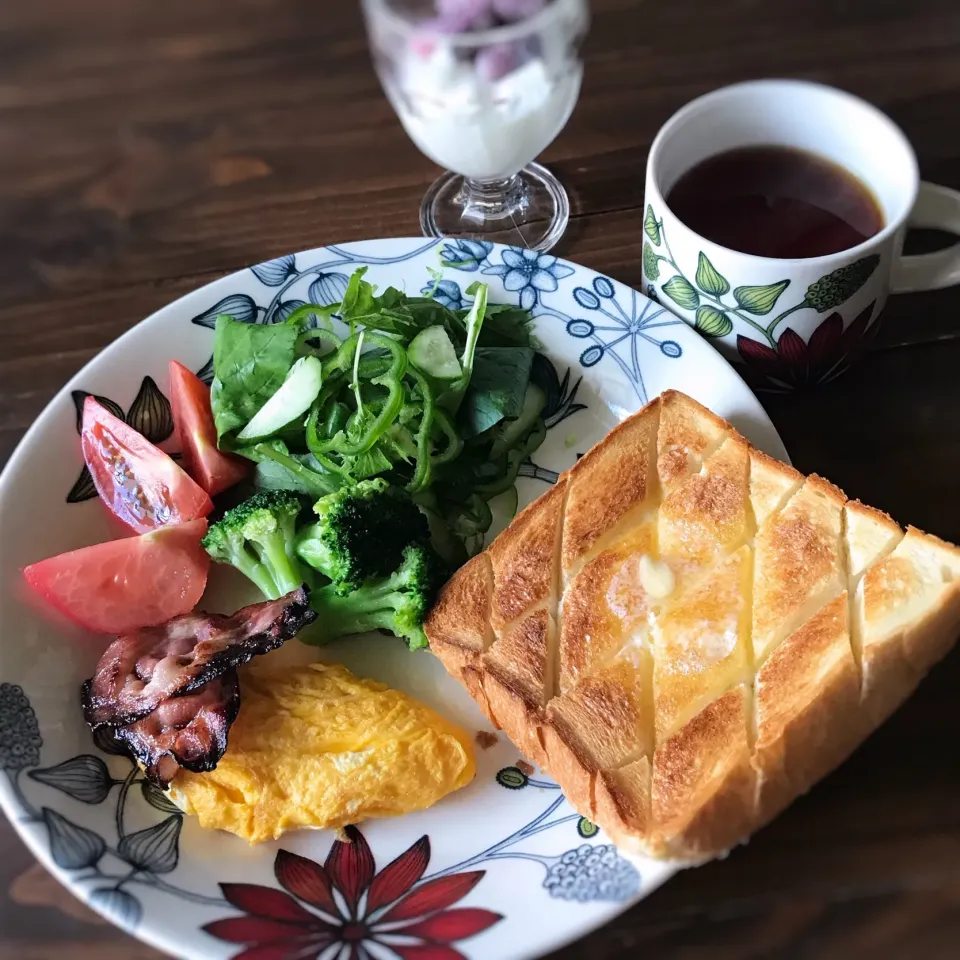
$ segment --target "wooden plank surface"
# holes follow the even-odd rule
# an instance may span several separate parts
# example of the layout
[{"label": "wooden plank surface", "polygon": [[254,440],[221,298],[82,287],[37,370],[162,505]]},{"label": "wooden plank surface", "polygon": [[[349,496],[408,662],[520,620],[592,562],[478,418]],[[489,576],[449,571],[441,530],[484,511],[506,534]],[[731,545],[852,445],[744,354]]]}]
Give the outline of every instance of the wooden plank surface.
[{"label": "wooden plank surface", "polygon": [[[58,388],[98,351],[148,313],[217,276],[284,252],[358,238],[417,234],[417,201],[437,171],[408,141],[375,81],[356,4],[297,0],[10,0],[0,5],[0,442],[0,463]],[[915,698],[841,769],[728,860],[685,873],[604,929],[556,954],[557,960],[610,960],[642,955],[671,960],[776,957],[859,960],[960,957],[960,753],[957,749],[960,655],[954,654],[934,672]],[[878,103],[904,128],[917,150],[924,177],[960,189],[960,7],[955,0],[811,0],[639,3],[634,0],[596,0],[582,98],[568,126],[544,158],[570,190],[574,218],[558,252],[628,283],[638,284],[644,161],[655,131],[679,105],[708,89],[741,79],[772,75],[814,78],[843,86]],[[799,469],[820,471],[851,492],[911,523],[960,541],[960,290],[893,298],[869,354],[841,380],[810,393],[762,397]],[[55,885],[4,823],[0,828],[0,960],[146,960],[158,955],[96,919]]]}]

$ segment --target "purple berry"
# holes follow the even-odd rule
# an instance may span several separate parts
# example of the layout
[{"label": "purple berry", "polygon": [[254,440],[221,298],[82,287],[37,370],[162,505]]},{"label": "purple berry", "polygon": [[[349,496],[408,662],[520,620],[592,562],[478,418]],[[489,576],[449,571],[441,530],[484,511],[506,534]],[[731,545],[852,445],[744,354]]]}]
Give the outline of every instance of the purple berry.
[{"label": "purple berry", "polygon": [[486,29],[492,26],[494,21],[490,0],[436,0],[436,11],[444,33],[458,33],[471,30]]},{"label": "purple berry", "polygon": [[493,11],[500,19],[509,22],[517,22],[530,18],[541,10],[546,4],[546,0],[491,0]]},{"label": "purple berry", "polygon": [[496,44],[480,49],[476,55],[475,68],[480,78],[486,81],[491,82],[501,79],[513,71],[518,66],[517,48],[512,44]]}]

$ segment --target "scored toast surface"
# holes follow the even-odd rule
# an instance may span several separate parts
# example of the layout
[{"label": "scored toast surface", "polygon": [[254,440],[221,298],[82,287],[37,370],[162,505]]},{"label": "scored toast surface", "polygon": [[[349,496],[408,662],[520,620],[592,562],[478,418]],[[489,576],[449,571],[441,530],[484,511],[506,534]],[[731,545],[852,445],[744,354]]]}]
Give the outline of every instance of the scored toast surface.
[{"label": "scored toast surface", "polygon": [[522,752],[555,778],[576,810],[601,826],[618,845],[656,857],[692,861],[717,855],[747,837],[835,767],[913,691],[927,670],[952,647],[960,630],[960,549],[893,520],[816,476],[806,476],[754,449],[733,427],[681,393],[669,390],[615,428],[447,584],[425,624],[433,651]]}]

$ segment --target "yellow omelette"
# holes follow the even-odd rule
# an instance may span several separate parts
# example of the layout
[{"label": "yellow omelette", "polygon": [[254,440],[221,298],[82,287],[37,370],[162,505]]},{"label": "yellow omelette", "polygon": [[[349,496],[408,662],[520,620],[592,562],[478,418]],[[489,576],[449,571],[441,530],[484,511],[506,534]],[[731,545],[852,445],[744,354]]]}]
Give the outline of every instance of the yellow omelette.
[{"label": "yellow omelette", "polygon": [[170,797],[205,828],[225,830],[256,844],[297,828],[337,828],[373,817],[392,816],[426,808],[473,780],[476,767],[469,734],[416,700],[373,680],[358,678],[341,665],[317,663],[291,667],[276,667],[265,662],[241,672],[241,710],[229,733],[229,747],[214,771],[198,774],[181,771],[170,786]]}]

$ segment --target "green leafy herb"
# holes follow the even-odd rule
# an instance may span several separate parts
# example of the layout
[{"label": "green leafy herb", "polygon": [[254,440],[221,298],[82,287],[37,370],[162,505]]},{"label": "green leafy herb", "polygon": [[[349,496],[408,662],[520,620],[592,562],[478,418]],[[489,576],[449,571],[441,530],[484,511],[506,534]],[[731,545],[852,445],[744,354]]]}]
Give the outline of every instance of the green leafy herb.
[{"label": "green leafy herb", "polygon": [[465,436],[470,437],[484,432],[505,419],[514,419],[520,415],[529,381],[534,352],[530,347],[486,347],[476,349],[473,374],[459,418]]},{"label": "green leafy herb", "polygon": [[[551,390],[531,380],[536,348],[530,312],[513,305],[488,303],[486,283],[474,283],[464,291],[474,301],[465,309],[453,310],[429,296],[411,297],[392,287],[377,291],[361,267],[349,278],[340,303],[304,304],[300,301],[276,324],[239,323],[225,316],[217,319],[214,365],[213,407],[221,445],[256,462],[255,482],[261,490],[294,493],[315,498],[373,480],[395,491],[405,489],[428,519],[432,542],[448,563],[457,564],[480,547],[493,519],[488,500],[504,494],[502,503],[516,505],[515,482],[523,465],[544,438]],[[313,397],[306,414],[273,417],[266,432],[254,419],[285,381],[295,363],[317,374],[295,404],[282,407],[299,411]],[[433,273],[432,294],[440,288],[441,274]]]},{"label": "green leafy herb", "polygon": [[216,320],[214,350],[214,378],[211,388],[211,403],[219,441],[243,427],[282,385],[296,358],[297,328],[283,324],[264,325],[239,322],[221,314]]}]

